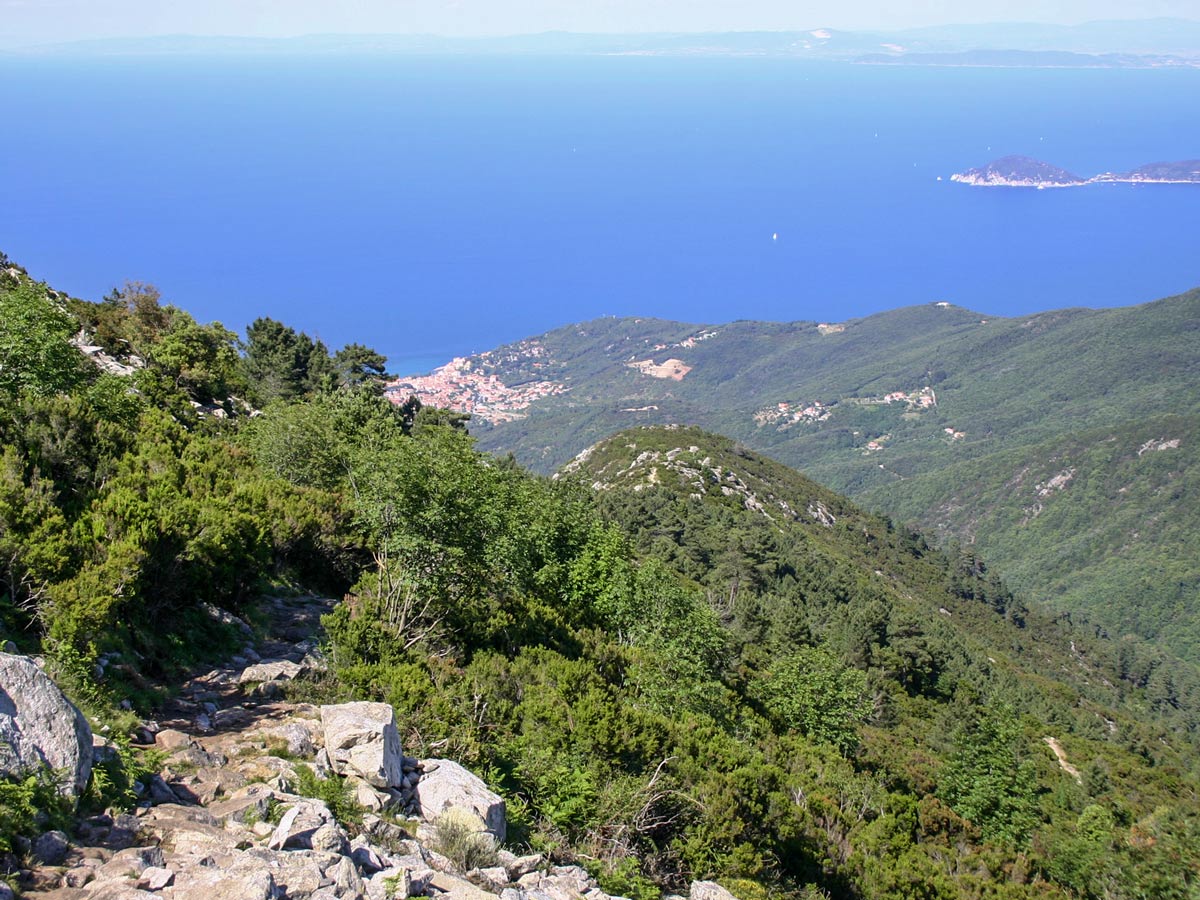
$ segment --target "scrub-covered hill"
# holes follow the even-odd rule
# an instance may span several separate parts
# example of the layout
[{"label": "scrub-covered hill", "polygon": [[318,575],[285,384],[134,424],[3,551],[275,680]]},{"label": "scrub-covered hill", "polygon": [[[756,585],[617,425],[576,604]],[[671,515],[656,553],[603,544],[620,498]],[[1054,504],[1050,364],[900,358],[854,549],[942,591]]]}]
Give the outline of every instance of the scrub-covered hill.
[{"label": "scrub-covered hill", "polygon": [[[379,356],[356,344],[335,353],[281,323],[257,320],[242,347],[220,324],[202,325],[143,286],[130,286],[97,304],[67,298],[6,265],[0,286],[0,638],[39,658],[105,736],[105,752],[74,809],[35,774],[3,768],[0,780],[0,866],[29,874],[29,839],[54,824],[49,844],[86,846],[100,832],[152,832],[164,809],[137,817],[92,813],[188,799],[169,785],[223,780],[213,743],[186,768],[132,745],[156,710],[188,708],[221,735],[254,718],[265,693],[247,687],[247,631],[279,623],[261,594],[322,586],[331,596],[322,667],[286,687],[288,704],[374,700],[390,704],[406,755],[460,761],[507,801],[507,849],[587,866],[606,894],[646,900],[713,878],[743,900],[774,896],[872,898],[1188,897],[1197,890],[1199,689],[1191,671],[1145,642],[1112,638],[1025,607],[973,552],[949,555],[778,463],[699,429],[659,428],[621,433],[580,457],[552,481],[480,451],[454,414],[383,400]],[[316,793],[339,822],[334,845],[366,823],[348,775],[327,772],[285,740],[270,790],[296,805],[293,788]],[[210,811],[176,811],[218,845],[274,866],[291,846],[270,827],[218,829]],[[325,860],[338,896],[357,898],[375,850]],[[173,872],[178,896],[205,890],[214,868],[202,860]],[[240,653],[242,668],[214,670],[173,700],[189,673]],[[25,881],[36,890],[79,890],[45,866]],[[382,830],[400,847],[411,824],[394,804]],[[322,879],[285,879],[297,898],[322,895]],[[519,900],[540,900],[541,877],[519,883]],[[114,856],[100,886],[127,874]],[[232,745],[273,746],[244,733]],[[396,873],[375,886],[414,884]]]},{"label": "scrub-covered hill", "polygon": [[[1200,290],[1140,306],[1105,310],[1071,309],[1011,319],[988,317],[946,304],[906,308],[844,323],[736,323],[700,326],[643,319],[603,319],[564,328],[463,361],[435,376],[438,403],[475,412],[473,430],[486,450],[509,453],[538,470],[551,471],[586,446],[622,428],[641,423],[693,424],[734,437],[891,516],[921,525],[939,541],[971,545],[990,560],[1029,601],[1080,614],[1118,634],[1132,631],[1162,642],[1194,661],[1200,658],[1200,507],[1192,501],[1200,468],[1195,437],[1200,420]],[[431,386],[421,381],[396,386],[400,398]],[[491,405],[479,392],[483,381],[500,400]],[[503,393],[537,383],[536,396]]]}]

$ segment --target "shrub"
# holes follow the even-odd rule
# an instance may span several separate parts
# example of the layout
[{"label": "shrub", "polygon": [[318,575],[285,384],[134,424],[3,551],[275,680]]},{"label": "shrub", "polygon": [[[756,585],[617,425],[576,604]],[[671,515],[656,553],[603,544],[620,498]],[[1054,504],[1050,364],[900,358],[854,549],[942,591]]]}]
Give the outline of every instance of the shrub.
[{"label": "shrub", "polygon": [[136,804],[139,797],[134,785],[139,782],[144,784],[161,769],[166,757],[164,752],[157,750],[135,750],[125,736],[118,736],[113,743],[117,754],[111,758],[93,765],[89,786],[81,799],[81,806],[86,809],[99,811],[111,807],[130,811]]},{"label": "shrub", "polygon": [[462,809],[452,808],[442,813],[434,822],[435,836],[433,843],[434,849],[449,859],[462,871],[495,865],[497,860],[497,845],[494,837],[482,828],[482,821],[474,814]]},{"label": "shrub", "polygon": [[363,817],[363,809],[356,801],[348,783],[336,775],[321,777],[308,765],[299,765],[296,771],[296,792],[302,796],[323,801],[340,825],[356,827],[361,826]]},{"label": "shrub", "polygon": [[858,743],[857,727],[869,717],[873,706],[867,694],[866,676],[860,671],[845,666],[825,647],[811,647],[798,650],[779,661],[765,679],[755,688],[772,719],[782,727],[797,730],[816,741],[832,745],[845,755]]},{"label": "shrub", "polygon": [[64,828],[70,821],[71,803],[59,793],[56,785],[46,772],[0,779],[0,854],[14,853],[17,837],[31,837],[50,828]]}]

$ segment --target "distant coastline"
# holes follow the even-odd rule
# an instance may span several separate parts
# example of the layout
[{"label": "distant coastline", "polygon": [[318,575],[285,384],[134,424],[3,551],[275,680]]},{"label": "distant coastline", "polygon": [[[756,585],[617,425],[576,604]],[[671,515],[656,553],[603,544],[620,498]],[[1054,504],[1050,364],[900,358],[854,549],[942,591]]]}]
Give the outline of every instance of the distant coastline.
[{"label": "distant coastline", "polygon": [[1156,18],[1137,20],[1096,21],[1070,26],[1029,23],[1002,23],[853,31],[822,27],[805,30],[698,32],[600,33],[553,31],[535,34],[464,36],[407,33],[311,34],[292,36],[228,36],[180,34],[82,38],[55,43],[18,42],[0,37],[0,57],[171,57],[175,56],[320,57],[344,55],[565,57],[569,56],[702,57],[741,59],[766,58],[850,63],[865,65],[1006,68],[1200,69],[1200,20]]},{"label": "distant coastline", "polygon": [[1048,50],[1018,50],[993,49],[959,51],[870,53],[857,58],[853,62],[864,65],[958,68],[1090,69],[1165,69],[1200,68],[1200,59],[1174,54],[1103,53]]},{"label": "distant coastline", "polygon": [[1087,178],[1082,177],[1043,161],[1023,156],[1007,156],[983,166],[951,175],[951,181],[978,187],[1010,187],[1043,189],[1077,187],[1095,184],[1200,184],[1200,159],[1147,164],[1125,173],[1106,172]]}]

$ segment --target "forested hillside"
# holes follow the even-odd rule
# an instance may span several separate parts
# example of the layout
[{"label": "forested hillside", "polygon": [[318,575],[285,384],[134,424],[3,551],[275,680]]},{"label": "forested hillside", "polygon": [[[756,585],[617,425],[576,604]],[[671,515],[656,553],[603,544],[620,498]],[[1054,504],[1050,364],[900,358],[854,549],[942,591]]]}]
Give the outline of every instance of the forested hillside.
[{"label": "forested hillside", "polygon": [[[449,756],[480,772],[508,801],[508,843],[588,866],[609,893],[649,900],[698,878],[716,878],[743,900],[821,896],[855,898],[1192,897],[1200,887],[1200,689],[1190,670],[1149,644],[1078,627],[1022,603],[974,552],[950,553],[731,440],[684,427],[626,431],[592,449],[550,480],[478,451],[459,414],[383,399],[383,359],[358,344],[335,353],[282,323],[258,320],[242,342],[218,324],[202,325],[143,285],[128,285],[96,305],[61,296],[5,260],[0,273],[0,638],[43,656],[47,667],[121,748],[81,801],[85,810],[136,803],[131,779],[155,762],[125,741],[187,669],[232,646],[233,614],[255,621],[261,592],[313,587],[344,598],[326,619],[328,671],[293,684],[295,700],[381,699],[394,707],[407,754]],[[0,784],[0,856],[13,853],[54,800],[28,782]]]},{"label": "forested hillside", "polygon": [[[1194,661],[1200,658],[1200,507],[1194,502],[1200,470],[1196,437],[1200,422],[1200,290],[1141,306],[1106,310],[1070,309],[1013,319],[994,318],[942,303],[902,309],[843,323],[737,323],[701,326],[644,319],[603,319],[568,327],[470,359],[461,368],[518,388],[531,382],[553,385],[544,398],[494,417],[485,409],[473,429],[485,449],[510,453],[539,471],[551,471],[579,450],[621,428],[640,423],[694,424],[734,437],[901,521],[918,524],[943,545],[971,545],[995,564],[1030,601],[1072,613],[1120,634],[1130,632],[1158,640]],[[469,381],[460,386],[441,401],[471,400]]]}]

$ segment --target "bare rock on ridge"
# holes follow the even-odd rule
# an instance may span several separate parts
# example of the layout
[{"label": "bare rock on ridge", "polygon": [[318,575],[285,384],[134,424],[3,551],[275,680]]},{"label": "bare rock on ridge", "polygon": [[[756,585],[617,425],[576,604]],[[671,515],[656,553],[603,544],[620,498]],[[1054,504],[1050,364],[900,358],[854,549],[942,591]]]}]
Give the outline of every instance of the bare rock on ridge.
[{"label": "bare rock on ridge", "polygon": [[28,657],[0,653],[0,775],[15,775],[46,768],[58,777],[64,794],[74,799],[86,788],[93,761],[93,739],[90,727],[82,713],[68,700],[50,678]]},{"label": "bare rock on ridge", "polygon": [[354,702],[345,704],[321,706],[321,713],[326,749],[332,769],[340,775],[355,775],[377,788],[399,787],[403,780],[403,756],[393,708],[386,703]]},{"label": "bare rock on ridge", "polygon": [[506,812],[504,799],[488,789],[482,780],[456,762],[442,759],[422,760],[423,773],[417,787],[422,817],[430,823],[448,809],[456,808],[465,810],[475,815],[483,822],[485,829],[502,843],[506,838]]}]

